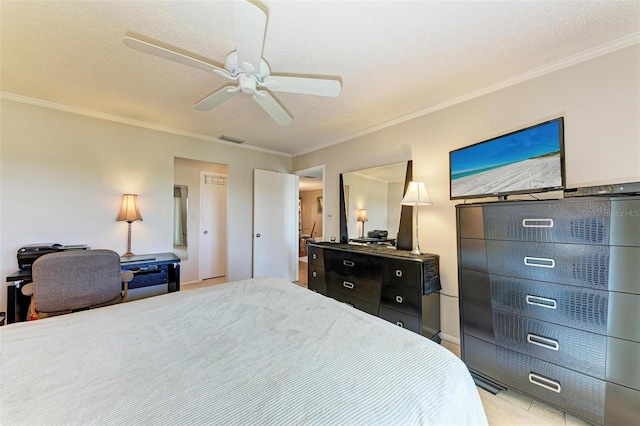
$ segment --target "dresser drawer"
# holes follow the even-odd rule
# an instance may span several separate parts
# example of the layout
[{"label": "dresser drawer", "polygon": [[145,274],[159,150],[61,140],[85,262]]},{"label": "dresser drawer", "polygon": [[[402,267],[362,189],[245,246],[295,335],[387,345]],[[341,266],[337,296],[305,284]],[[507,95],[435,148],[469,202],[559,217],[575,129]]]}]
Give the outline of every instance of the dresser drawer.
[{"label": "dresser drawer", "polygon": [[600,335],[528,318],[504,312],[493,310],[493,327],[495,344],[586,374],[604,380],[605,376],[605,365],[607,350],[607,336]]},{"label": "dresser drawer", "polygon": [[342,296],[348,296],[357,298],[370,303],[379,304],[380,296],[380,282],[353,275],[344,275],[331,270],[326,270],[327,295],[340,300]]},{"label": "dresser drawer", "polygon": [[497,241],[486,240],[488,269],[489,273],[578,286],[607,290],[609,274],[609,247],[596,245],[555,244]]},{"label": "dresser drawer", "polygon": [[389,259],[385,259],[382,271],[382,281],[383,285],[404,286],[415,288],[421,290],[420,285],[422,281],[421,276],[421,270],[422,264],[417,262],[397,260]]},{"label": "dresser drawer", "polygon": [[610,244],[624,246],[640,246],[640,197],[633,199],[626,199],[622,197],[611,201],[611,231]]},{"label": "dresser drawer", "polygon": [[492,310],[484,306],[474,304],[464,301],[461,305],[461,329],[463,334],[478,338],[490,343],[495,343],[494,336]]},{"label": "dresser drawer", "polygon": [[600,334],[607,334],[608,320],[609,292],[605,291],[562,285],[494,275],[490,275],[491,306],[495,309],[549,322]]},{"label": "dresser drawer", "polygon": [[308,287],[309,289],[325,295],[327,294],[326,284],[325,277],[325,272],[324,268],[313,264],[308,264]]},{"label": "dresser drawer", "polygon": [[330,289],[328,296],[362,311],[378,317],[379,305],[376,300],[375,303],[365,300],[359,298],[349,294],[340,294],[332,293]]},{"label": "dresser drawer", "polygon": [[535,202],[508,204],[483,205],[484,234],[487,239],[541,242],[552,242],[586,244],[609,244],[611,209],[609,200],[599,201],[585,201],[560,203],[556,202]]},{"label": "dresser drawer", "polygon": [[324,250],[324,262],[326,270],[345,276],[355,276],[361,278],[380,281],[383,261],[376,256],[345,252],[334,250]]},{"label": "dresser drawer", "polygon": [[605,420],[605,425],[640,425],[640,411],[638,408],[640,405],[640,391],[617,385],[613,383],[607,382],[606,387]]},{"label": "dresser drawer", "polygon": [[384,306],[380,306],[379,313],[379,317],[384,319],[401,327],[407,329],[416,333],[420,333],[420,317],[418,316],[408,314],[405,312],[398,311]]},{"label": "dresser drawer", "polygon": [[565,410],[600,424],[604,424],[604,407],[606,382],[556,365],[512,350],[496,346],[496,361],[501,381],[508,386],[511,386],[553,405],[561,407]]},{"label": "dresser drawer", "polygon": [[387,285],[383,284],[380,300],[381,305],[416,316],[420,316],[422,297],[419,288],[413,288],[401,286]]},{"label": "dresser drawer", "polygon": [[316,265],[320,267],[324,267],[324,251],[322,248],[311,245],[307,245],[308,253],[308,265]]},{"label": "dresser drawer", "polygon": [[[612,382],[640,391],[640,342],[608,337],[607,339],[606,380]],[[639,397],[637,407],[640,408],[640,399]],[[640,393],[636,394],[640,397]]]}]

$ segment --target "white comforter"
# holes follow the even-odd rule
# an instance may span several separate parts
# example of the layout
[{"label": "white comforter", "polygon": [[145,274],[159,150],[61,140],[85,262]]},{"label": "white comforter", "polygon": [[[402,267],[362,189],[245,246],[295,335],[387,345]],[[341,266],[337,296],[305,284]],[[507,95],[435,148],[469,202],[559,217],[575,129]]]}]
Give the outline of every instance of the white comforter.
[{"label": "white comforter", "polygon": [[0,421],[1,425],[124,424],[172,425],[195,424],[239,425],[307,424],[334,425],[487,424],[478,394],[465,365],[447,350],[425,338],[296,285],[276,279],[255,279],[168,294],[100,309],[0,327],[0,399]]}]

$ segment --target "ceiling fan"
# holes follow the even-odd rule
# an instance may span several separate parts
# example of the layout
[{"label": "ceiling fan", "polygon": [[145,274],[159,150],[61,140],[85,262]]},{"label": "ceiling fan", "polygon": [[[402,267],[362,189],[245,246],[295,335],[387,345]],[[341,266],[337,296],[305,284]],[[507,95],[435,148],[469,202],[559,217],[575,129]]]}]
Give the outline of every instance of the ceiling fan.
[{"label": "ceiling fan", "polygon": [[126,34],[123,41],[130,48],[214,73],[237,83],[236,85],[228,85],[199,101],[192,108],[201,111],[209,111],[240,92],[252,95],[254,100],[266,111],[277,124],[286,125],[292,121],[292,117],[268,91],[284,92],[333,97],[339,96],[342,87],[338,80],[277,75],[271,75],[269,67],[262,56],[267,17],[265,12],[250,2],[235,0],[234,7],[236,49],[226,56],[223,68],[189,54],[185,54],[178,51],[155,44],[131,33]]}]

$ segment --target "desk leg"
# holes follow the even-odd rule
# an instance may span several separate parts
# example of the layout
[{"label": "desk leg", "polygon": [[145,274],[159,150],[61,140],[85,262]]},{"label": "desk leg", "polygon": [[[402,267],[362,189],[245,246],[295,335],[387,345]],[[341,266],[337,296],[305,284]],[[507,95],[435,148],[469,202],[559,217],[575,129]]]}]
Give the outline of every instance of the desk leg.
[{"label": "desk leg", "polygon": [[7,285],[7,319],[6,323],[9,324],[16,322],[26,321],[30,301],[30,297],[24,296],[20,289],[24,285],[30,282],[25,280],[23,281],[16,281],[15,284],[11,284]]}]

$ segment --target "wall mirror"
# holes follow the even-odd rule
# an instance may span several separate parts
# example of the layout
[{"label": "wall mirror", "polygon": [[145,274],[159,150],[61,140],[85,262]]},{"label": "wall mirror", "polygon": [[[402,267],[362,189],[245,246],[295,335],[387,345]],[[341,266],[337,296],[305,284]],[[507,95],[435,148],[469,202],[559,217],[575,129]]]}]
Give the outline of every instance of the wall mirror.
[{"label": "wall mirror", "polygon": [[[354,242],[389,245],[402,249],[411,250],[412,213],[411,206],[401,206],[401,201],[407,186],[412,177],[412,161],[407,161],[344,173],[340,175],[340,196],[341,200],[340,211],[340,241],[344,243],[349,242]],[[380,234],[373,232],[378,230],[386,232],[386,237],[380,238]],[[363,217],[366,209],[366,222],[357,221]]]},{"label": "wall mirror", "polygon": [[187,225],[188,221],[188,187],[185,185],[174,185],[174,212],[173,235],[173,243],[174,253],[182,259],[187,259],[188,247],[188,242],[187,237],[188,233],[188,229]]}]

